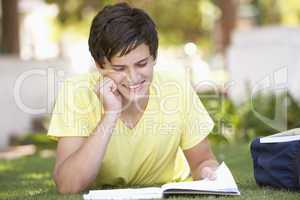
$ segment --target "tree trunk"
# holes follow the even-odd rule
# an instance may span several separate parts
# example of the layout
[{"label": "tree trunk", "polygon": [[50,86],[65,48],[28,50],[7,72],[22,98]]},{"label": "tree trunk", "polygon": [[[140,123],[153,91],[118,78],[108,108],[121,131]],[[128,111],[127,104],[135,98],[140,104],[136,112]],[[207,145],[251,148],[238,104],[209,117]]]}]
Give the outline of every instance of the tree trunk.
[{"label": "tree trunk", "polygon": [[1,40],[3,53],[8,54],[15,55],[19,56],[20,49],[19,42],[19,28],[18,7],[18,0],[2,0],[2,42]]},{"label": "tree trunk", "polygon": [[217,23],[217,30],[220,32],[216,34],[218,36],[217,40],[219,43],[217,46],[217,51],[223,53],[221,54],[225,54],[227,48],[230,44],[231,40],[231,35],[235,27],[237,18],[237,13],[239,4],[238,0],[217,0],[217,5],[220,9],[222,13],[220,18]]}]

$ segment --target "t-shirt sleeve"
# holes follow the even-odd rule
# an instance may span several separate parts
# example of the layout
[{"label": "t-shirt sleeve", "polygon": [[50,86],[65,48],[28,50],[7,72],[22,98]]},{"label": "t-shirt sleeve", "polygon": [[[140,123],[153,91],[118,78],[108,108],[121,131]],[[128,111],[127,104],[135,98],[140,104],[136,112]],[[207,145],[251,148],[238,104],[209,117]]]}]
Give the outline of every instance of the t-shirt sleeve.
[{"label": "t-shirt sleeve", "polygon": [[192,87],[188,80],[185,84],[185,91],[183,103],[184,103],[183,124],[183,128],[180,145],[183,150],[191,148],[200,142],[207,137],[210,132],[213,130],[214,123],[198,96]]},{"label": "t-shirt sleeve", "polygon": [[[60,88],[56,99],[49,126],[47,135],[52,139],[56,140],[60,137],[76,136],[81,137],[86,137],[90,135],[93,130],[96,126],[100,116],[101,108],[100,103],[95,93],[84,84],[80,84],[80,81],[73,81],[69,78],[64,81]],[[99,112],[99,115],[94,114]]]}]

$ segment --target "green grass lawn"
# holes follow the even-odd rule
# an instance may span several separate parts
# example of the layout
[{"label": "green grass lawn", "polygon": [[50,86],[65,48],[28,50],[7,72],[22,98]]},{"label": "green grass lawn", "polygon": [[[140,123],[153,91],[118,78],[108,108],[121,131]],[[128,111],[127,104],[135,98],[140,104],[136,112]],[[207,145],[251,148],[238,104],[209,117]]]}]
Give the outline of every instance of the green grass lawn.
[{"label": "green grass lawn", "polygon": [[[54,158],[43,158],[37,154],[36,155],[24,157],[19,159],[8,161],[0,160],[0,199],[39,199],[43,200],[58,199],[82,199],[82,195],[61,195],[56,192],[55,186],[51,178],[51,173],[54,162]],[[300,199],[300,194],[291,192],[275,190],[266,188],[260,188],[256,185],[253,177],[252,164],[249,151],[249,145],[244,144],[237,146],[219,146],[214,149],[219,161],[225,160],[227,164],[232,171],[241,192],[241,196],[237,197],[226,197],[204,196],[177,197],[176,199],[193,199],[197,198],[202,199],[219,199],[217,200],[226,199],[262,199],[266,200],[271,199]],[[173,199],[173,197],[168,199]]]}]

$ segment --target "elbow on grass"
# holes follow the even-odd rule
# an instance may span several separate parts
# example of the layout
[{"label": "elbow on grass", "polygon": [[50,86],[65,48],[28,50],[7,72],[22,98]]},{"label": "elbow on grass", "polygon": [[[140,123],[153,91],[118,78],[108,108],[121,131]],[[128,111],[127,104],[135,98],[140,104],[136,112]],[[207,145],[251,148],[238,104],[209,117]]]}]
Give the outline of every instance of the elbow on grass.
[{"label": "elbow on grass", "polygon": [[53,178],[56,185],[56,187],[57,191],[61,194],[77,194],[84,190],[86,188],[86,184],[84,184],[84,182],[79,180],[73,181],[66,181],[64,180],[60,177],[54,175]]}]

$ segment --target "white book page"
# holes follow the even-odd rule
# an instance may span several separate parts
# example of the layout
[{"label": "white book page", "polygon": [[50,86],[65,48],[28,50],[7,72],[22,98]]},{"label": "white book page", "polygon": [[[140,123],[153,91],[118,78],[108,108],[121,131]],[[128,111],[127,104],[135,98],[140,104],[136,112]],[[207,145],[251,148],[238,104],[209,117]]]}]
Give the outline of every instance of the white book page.
[{"label": "white book page", "polygon": [[188,190],[210,191],[223,192],[237,192],[239,195],[239,191],[238,188],[230,171],[224,162],[218,167],[216,171],[217,177],[216,179],[212,181],[207,179],[197,181],[185,182],[174,183],[164,184],[162,187],[163,190],[171,189]]},{"label": "white book page", "polygon": [[162,189],[158,187],[148,187],[144,188],[136,188],[120,189],[100,190],[92,190],[87,194],[83,196],[85,200],[91,200],[95,199],[100,200],[109,199],[113,200],[130,199],[145,199],[162,198]]},{"label": "white book page", "polygon": [[286,131],[276,134],[268,136],[261,138],[260,139],[260,143],[267,143],[284,142],[300,140],[300,128],[295,128],[297,129],[294,129]]},{"label": "white book page", "polygon": [[205,191],[207,194],[207,191],[216,192],[234,192],[239,195],[240,194],[238,188],[230,171],[224,162],[218,167],[217,172],[217,180],[211,181],[206,179],[198,181],[186,182],[174,183],[164,184],[161,188],[157,187],[135,188],[121,189],[99,190],[92,190],[87,194],[83,195],[84,200],[100,200],[109,199],[113,200],[146,199],[154,199],[163,197],[163,191],[168,189],[189,190],[194,190]]}]

